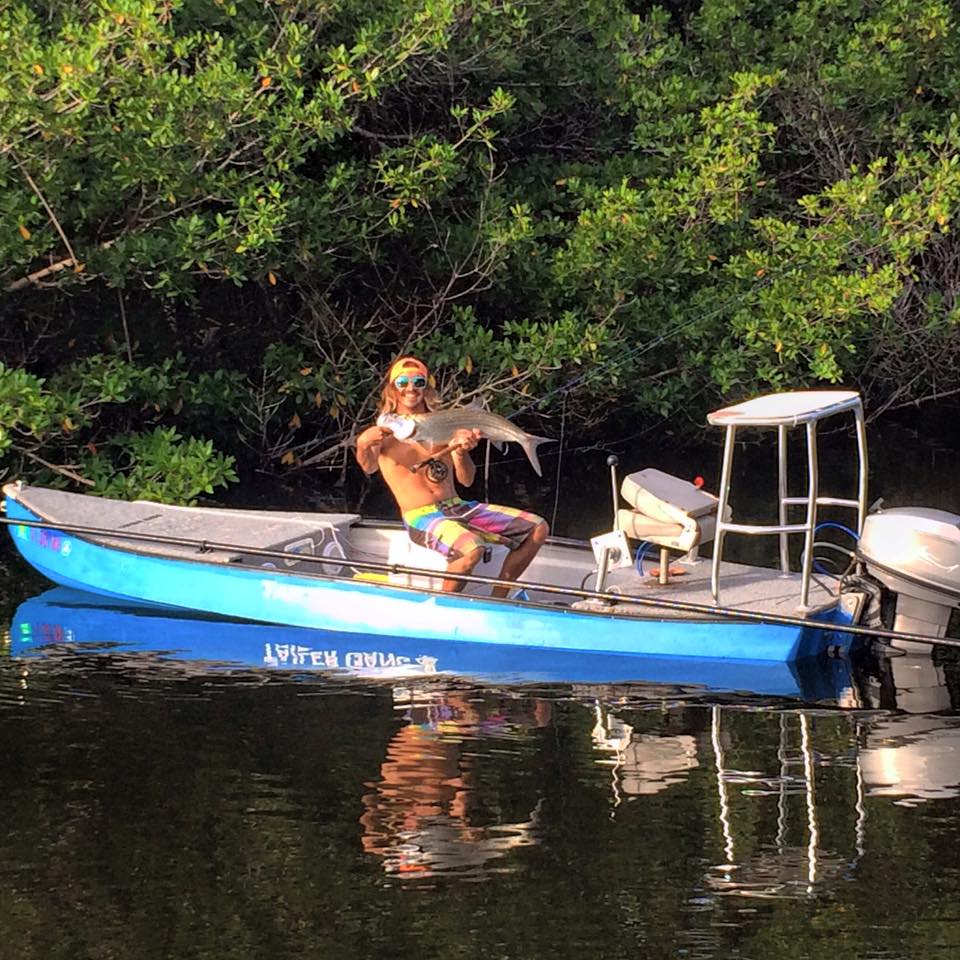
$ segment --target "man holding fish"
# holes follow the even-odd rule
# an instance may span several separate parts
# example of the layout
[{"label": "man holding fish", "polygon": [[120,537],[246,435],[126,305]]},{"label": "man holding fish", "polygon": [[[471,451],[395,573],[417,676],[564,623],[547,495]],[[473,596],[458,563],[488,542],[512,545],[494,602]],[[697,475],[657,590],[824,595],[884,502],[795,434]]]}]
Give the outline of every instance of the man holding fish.
[{"label": "man holding fish", "polygon": [[[510,548],[498,578],[514,582],[533,560],[549,533],[546,521],[531,512],[459,498],[454,480],[467,487],[473,483],[476,471],[470,453],[483,436],[495,442],[516,441],[522,445],[539,475],[536,447],[544,438],[532,437],[503,418],[477,408],[455,408],[432,412],[433,393],[429,387],[429,372],[424,362],[409,355],[392,364],[382,395],[379,419],[357,437],[356,458],[368,476],[380,470],[399,506],[411,541],[439,552],[447,559],[447,573],[470,574],[481,560],[487,544],[500,543]],[[465,582],[444,578],[444,591],[462,591]],[[507,597],[509,585],[493,587],[493,596]]]}]

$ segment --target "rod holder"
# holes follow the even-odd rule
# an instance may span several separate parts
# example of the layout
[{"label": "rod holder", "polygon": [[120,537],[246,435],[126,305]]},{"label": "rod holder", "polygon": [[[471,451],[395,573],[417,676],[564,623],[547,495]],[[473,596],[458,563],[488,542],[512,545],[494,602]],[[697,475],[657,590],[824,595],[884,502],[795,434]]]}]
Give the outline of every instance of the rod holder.
[{"label": "rod holder", "polygon": [[595,583],[595,592],[601,593],[605,590],[606,579],[609,567],[609,561],[610,553],[609,548],[603,547],[597,570],[597,575]]},{"label": "rod holder", "polygon": [[618,518],[618,484],[617,467],[620,459],[615,455],[609,455],[606,461],[611,473],[612,497],[613,523],[612,529],[615,531],[619,529]]}]

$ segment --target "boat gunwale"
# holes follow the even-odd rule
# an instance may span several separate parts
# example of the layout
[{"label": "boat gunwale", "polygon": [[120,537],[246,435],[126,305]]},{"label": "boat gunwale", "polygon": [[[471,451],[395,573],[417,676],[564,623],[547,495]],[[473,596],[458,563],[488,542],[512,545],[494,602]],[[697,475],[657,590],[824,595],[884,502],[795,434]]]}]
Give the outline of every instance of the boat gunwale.
[{"label": "boat gunwale", "polygon": [[[34,521],[14,520],[6,516],[0,522],[12,528],[18,524],[66,533],[99,550],[110,551],[168,562],[200,565],[214,570],[287,579],[304,578],[339,588],[348,587],[373,595],[387,591],[398,591],[403,596],[411,594],[425,598],[447,598],[455,604],[487,604],[537,610],[569,616],[639,623],[758,626],[756,627],[830,631],[847,628],[851,624],[773,614],[722,606],[709,608],[705,605],[663,598],[604,592],[533,581],[507,581],[471,574],[450,574],[451,578],[467,583],[492,586],[503,585],[585,600],[595,600],[610,604],[608,608],[582,608],[540,600],[446,592],[416,585],[340,577],[316,571],[273,568],[267,569],[216,560],[203,555],[187,556],[137,551],[135,544],[128,546],[99,542],[103,538],[71,532],[71,525],[40,517]],[[376,571],[436,577],[439,571],[377,561],[361,561],[305,554],[297,556],[299,560],[324,566],[351,565]],[[292,555],[281,551],[194,540],[188,540],[189,545],[207,548],[209,552],[231,551],[278,559],[289,559]],[[171,542],[174,538],[158,537],[133,531],[115,534],[108,530],[108,536],[122,539]],[[555,545],[563,548],[589,549],[587,542],[566,540]],[[626,612],[625,607],[659,611],[660,615],[647,616]],[[35,516],[35,510],[7,491],[3,491],[23,509]],[[103,595],[124,598],[126,594],[95,591]],[[853,634],[863,632],[860,628],[847,632]],[[673,611],[675,615],[664,615],[663,611]],[[176,605],[174,609],[194,609]],[[818,608],[813,613],[831,608]]]}]

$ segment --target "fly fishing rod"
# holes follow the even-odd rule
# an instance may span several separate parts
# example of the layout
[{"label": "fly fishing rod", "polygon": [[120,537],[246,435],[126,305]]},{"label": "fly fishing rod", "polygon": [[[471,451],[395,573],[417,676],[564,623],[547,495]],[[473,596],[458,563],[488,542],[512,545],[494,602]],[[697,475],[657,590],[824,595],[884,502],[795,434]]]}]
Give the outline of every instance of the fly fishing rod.
[{"label": "fly fishing rod", "polygon": [[[348,566],[358,571],[439,577],[461,583],[513,588],[521,586],[527,591],[599,601],[609,607],[577,612],[603,616],[616,616],[615,605],[622,604],[669,611],[709,620],[745,621],[847,634],[872,639],[900,640],[960,649],[960,640],[856,625],[814,620],[800,617],[741,610],[686,601],[591,590],[531,581],[518,582],[471,574],[458,574],[378,561],[356,560],[346,557],[325,557],[202,539],[196,539],[130,531],[118,531],[94,527],[0,517],[0,524],[109,540],[120,539],[195,549],[202,556],[193,562],[203,562],[203,555],[215,552],[239,553],[268,559],[295,560],[326,566]],[[484,597],[475,599],[538,606],[537,601],[509,600],[502,598]]]},{"label": "fly fishing rod", "polygon": [[432,461],[448,453],[451,453],[462,445],[460,442],[452,442],[434,451],[426,458],[410,466],[410,472],[415,473],[425,466],[430,465]]}]

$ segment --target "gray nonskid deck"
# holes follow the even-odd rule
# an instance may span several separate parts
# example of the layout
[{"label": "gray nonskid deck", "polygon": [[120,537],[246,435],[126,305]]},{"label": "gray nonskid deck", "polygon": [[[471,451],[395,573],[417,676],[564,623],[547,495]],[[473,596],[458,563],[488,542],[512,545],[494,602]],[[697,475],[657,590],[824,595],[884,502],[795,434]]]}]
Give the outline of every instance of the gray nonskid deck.
[{"label": "gray nonskid deck", "polygon": [[[51,523],[133,533],[139,536],[91,535],[85,538],[101,545],[157,556],[204,559],[213,562],[234,562],[242,558],[244,549],[280,550],[303,541],[305,554],[318,552],[321,545],[330,543],[361,518],[357,514],[289,512],[186,507],[142,501],[124,502],[40,488],[24,488],[19,498],[24,505]],[[204,543],[230,545],[222,549],[203,548]],[[172,544],[170,538],[189,542]]]},{"label": "gray nonskid deck", "polygon": [[[672,576],[666,585],[661,585],[656,577],[647,576],[641,579],[633,568],[610,571],[605,590],[628,597],[679,602],[711,608],[722,608],[775,616],[817,618],[817,614],[837,602],[836,582],[826,578],[811,579],[809,609],[800,609],[801,575],[727,562],[720,563],[720,590],[719,603],[714,600],[711,591],[711,565],[709,560],[702,560],[695,564],[671,566],[685,571],[684,575]],[[698,611],[684,611],[627,602],[604,606],[603,601],[585,600],[573,604],[577,609],[606,610],[641,618],[664,617],[697,620],[710,617],[710,613]]]}]

